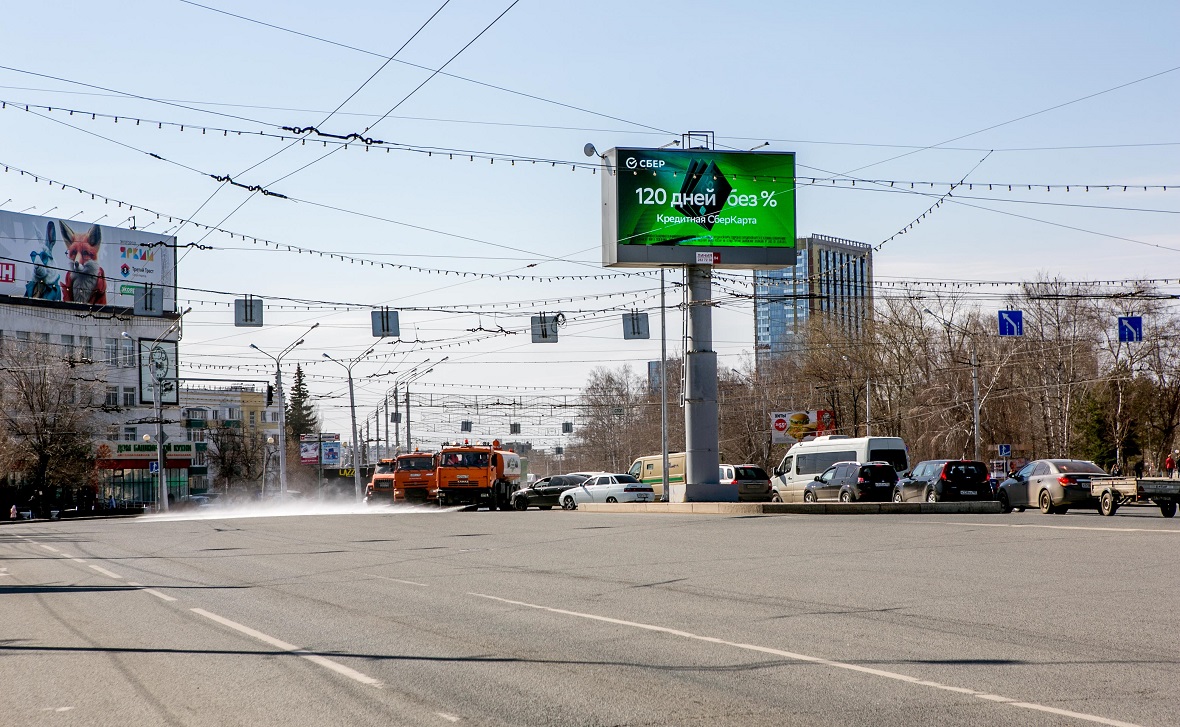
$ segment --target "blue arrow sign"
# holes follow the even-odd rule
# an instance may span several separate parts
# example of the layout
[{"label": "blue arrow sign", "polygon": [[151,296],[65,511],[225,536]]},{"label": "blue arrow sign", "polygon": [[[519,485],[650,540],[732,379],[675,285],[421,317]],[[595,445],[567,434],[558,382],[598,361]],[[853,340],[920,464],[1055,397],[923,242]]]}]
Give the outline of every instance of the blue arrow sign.
[{"label": "blue arrow sign", "polygon": [[1125,316],[1118,318],[1118,340],[1121,342],[1141,342],[1143,337],[1142,330],[1142,316]]},{"label": "blue arrow sign", "polygon": [[149,473],[159,473],[159,461],[149,461]]},{"label": "blue arrow sign", "polygon": [[1002,310],[998,312],[998,331],[1000,336],[1023,336],[1023,328],[1022,311],[1016,310]]},{"label": "blue arrow sign", "polygon": [[1011,456],[1011,444],[998,444],[998,452],[999,456],[1007,458]]}]

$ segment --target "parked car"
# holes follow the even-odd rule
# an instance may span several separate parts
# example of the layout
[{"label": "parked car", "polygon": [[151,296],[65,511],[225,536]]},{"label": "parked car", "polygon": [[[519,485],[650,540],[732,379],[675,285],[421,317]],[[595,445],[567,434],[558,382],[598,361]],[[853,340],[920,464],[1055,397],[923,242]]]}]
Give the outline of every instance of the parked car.
[{"label": "parked car", "polygon": [[532,506],[544,510],[548,510],[555,506],[559,505],[559,498],[561,493],[582,483],[587,477],[579,475],[556,475],[542,478],[524,486],[513,493],[511,501],[515,510],[525,510]]},{"label": "parked car", "polygon": [[559,496],[563,509],[574,510],[579,504],[589,502],[607,503],[642,502],[652,502],[654,498],[654,489],[628,474],[600,473],[588,478],[582,483],[567,490]]},{"label": "parked car", "polygon": [[804,502],[816,502],[822,500],[837,500],[841,502],[868,501],[888,501],[897,483],[897,472],[889,462],[871,462],[861,463],[853,461],[837,463],[815,477],[804,491]]},{"label": "parked car", "polygon": [[893,493],[893,502],[900,502],[916,500],[930,502],[970,500],[993,500],[993,490],[989,480],[989,469],[983,462],[967,460],[927,460],[919,463],[899,481]]},{"label": "parked car", "polygon": [[898,473],[908,470],[908,457],[906,447],[902,439],[894,437],[863,437],[853,438],[843,435],[823,435],[811,440],[802,441],[792,445],[776,469],[773,484],[780,501],[789,503],[804,501],[805,489],[814,481],[814,477],[837,463],[846,462],[888,462]]},{"label": "parked car", "polygon": [[773,499],[774,491],[771,485],[770,476],[759,466],[752,464],[728,465],[724,464],[719,466],[719,479],[722,484],[737,484],[739,501],[746,501],[765,502]]},{"label": "parked car", "polygon": [[1004,513],[1013,510],[1022,511],[1027,507],[1037,507],[1045,514],[1066,513],[1071,507],[1097,507],[1097,501],[1091,493],[1091,481],[1097,477],[1106,477],[1108,473],[1091,461],[1064,459],[1044,459],[1030,462],[1001,483],[997,497]]}]

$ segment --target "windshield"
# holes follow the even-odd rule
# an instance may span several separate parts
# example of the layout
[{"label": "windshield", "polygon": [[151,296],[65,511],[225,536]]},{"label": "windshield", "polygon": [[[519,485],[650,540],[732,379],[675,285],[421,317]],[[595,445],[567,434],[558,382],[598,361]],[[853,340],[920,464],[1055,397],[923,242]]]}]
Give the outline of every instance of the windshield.
[{"label": "windshield", "polygon": [[430,470],[434,469],[433,457],[427,456],[417,457],[399,459],[396,467],[400,470]]},{"label": "windshield", "polygon": [[448,452],[441,455],[440,463],[439,467],[488,467],[489,461],[489,452]]},{"label": "windshield", "polygon": [[765,480],[770,479],[768,475],[761,467],[743,466],[738,466],[736,469],[736,478],[743,480]]},{"label": "windshield", "polygon": [[1060,473],[1076,473],[1107,474],[1104,470],[1091,462],[1085,461],[1074,461],[1053,461],[1052,463]]},{"label": "windshield", "polygon": [[908,462],[905,450],[901,449],[871,449],[869,452],[869,461],[876,461],[887,462],[898,472],[906,470],[908,466]]},{"label": "windshield", "polygon": [[389,474],[393,472],[393,465],[389,463],[380,463],[376,469],[375,474]]},{"label": "windshield", "polygon": [[628,474],[620,474],[615,476],[615,478],[618,483],[631,484],[638,483],[638,480],[634,477]]}]

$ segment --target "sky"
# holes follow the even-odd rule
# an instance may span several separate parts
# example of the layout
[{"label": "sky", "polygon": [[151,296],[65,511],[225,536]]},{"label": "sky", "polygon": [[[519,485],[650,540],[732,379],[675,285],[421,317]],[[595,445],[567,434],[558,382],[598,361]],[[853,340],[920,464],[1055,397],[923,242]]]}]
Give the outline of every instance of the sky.
[{"label": "sky", "polygon": [[[1044,274],[1070,280],[1154,280],[1176,275],[1180,241],[1180,57],[1174,42],[1180,5],[1167,2],[826,3],[503,0],[416,0],[337,9],[310,1],[44,0],[7,6],[0,55],[0,163],[99,194],[95,199],[11,173],[0,175],[0,209],[130,226],[178,236],[178,297],[186,307],[180,353],[183,376],[261,382],[275,364],[249,344],[272,354],[304,339],[283,361],[285,382],[302,365],[327,431],[349,431],[347,371],[323,354],[352,364],[358,419],[372,418],[399,378],[429,371],[413,384],[414,438],[432,442],[459,437],[459,421],[475,421],[473,435],[506,436],[509,420],[522,423],[521,437],[543,447],[564,442],[560,423],[577,419],[570,404],[594,368],[630,365],[638,374],[659,357],[659,278],[654,272],[601,266],[600,181],[582,147],[661,146],[689,131],[715,131],[717,147],[796,152],[798,235],[823,234],[882,246],[873,254],[878,295],[944,295],[971,281],[1016,282]],[[714,342],[722,367],[740,368],[751,360],[753,302],[739,298],[715,311]],[[392,142],[368,148],[282,140],[284,125]],[[529,317],[545,312],[567,316],[556,345],[529,343]],[[250,295],[265,299],[263,328],[234,328],[232,300]],[[385,306],[400,311],[400,342],[371,336],[370,311]],[[620,315],[632,309],[652,315],[652,340],[623,341]],[[682,351],[680,312],[669,308],[669,353]],[[189,221],[180,224],[118,206],[116,200]],[[668,271],[670,306],[679,301],[681,272]],[[998,308],[1003,286],[976,302],[984,312]],[[921,217],[960,180],[950,199]]]}]

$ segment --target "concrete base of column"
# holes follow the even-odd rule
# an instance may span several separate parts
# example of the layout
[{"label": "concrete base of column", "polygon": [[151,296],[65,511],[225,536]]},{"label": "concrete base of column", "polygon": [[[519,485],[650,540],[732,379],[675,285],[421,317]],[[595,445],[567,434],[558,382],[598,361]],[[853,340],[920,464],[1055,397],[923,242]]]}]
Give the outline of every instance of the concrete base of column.
[{"label": "concrete base of column", "polygon": [[676,503],[693,502],[739,502],[738,485],[734,484],[715,484],[669,484],[670,502]]}]

